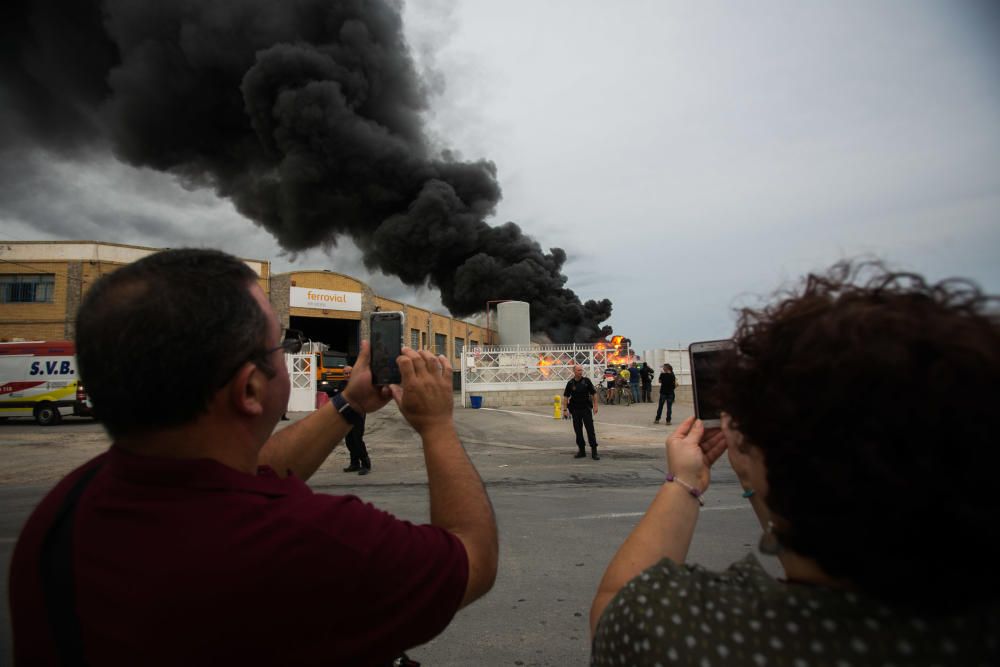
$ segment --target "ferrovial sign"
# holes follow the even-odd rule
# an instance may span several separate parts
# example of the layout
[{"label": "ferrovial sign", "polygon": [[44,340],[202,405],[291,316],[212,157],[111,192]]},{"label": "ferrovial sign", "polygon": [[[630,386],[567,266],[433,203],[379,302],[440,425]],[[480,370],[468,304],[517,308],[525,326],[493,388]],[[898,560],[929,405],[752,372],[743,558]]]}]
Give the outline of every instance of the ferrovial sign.
[{"label": "ferrovial sign", "polygon": [[291,287],[289,304],[293,307],[334,310],[351,311],[360,312],[362,308],[362,294],[358,293],[298,287]]}]

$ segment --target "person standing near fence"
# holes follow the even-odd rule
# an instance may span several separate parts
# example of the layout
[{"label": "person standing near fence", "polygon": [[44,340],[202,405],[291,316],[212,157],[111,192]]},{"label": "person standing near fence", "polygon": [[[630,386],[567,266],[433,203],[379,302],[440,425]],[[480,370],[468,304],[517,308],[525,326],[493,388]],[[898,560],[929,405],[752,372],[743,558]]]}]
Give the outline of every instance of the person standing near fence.
[{"label": "person standing near fence", "polygon": [[606,403],[611,405],[614,401],[615,384],[617,376],[617,370],[612,364],[604,371],[604,378],[606,390],[604,394]]},{"label": "person standing near fence", "polygon": [[662,413],[664,403],[667,403],[667,411],[665,423],[670,426],[672,417],[672,406],[675,399],[676,377],[670,364],[663,364],[663,370],[659,376],[660,393],[659,398],[658,407],[654,423],[659,423]]},{"label": "person standing near fence", "polygon": [[583,436],[583,429],[586,428],[587,436],[592,453],[593,460],[600,460],[597,450],[598,445],[592,416],[598,413],[596,389],[590,379],[583,376],[583,367],[579,365],[574,365],[574,378],[567,383],[563,396],[569,399],[564,403],[563,412],[564,418],[568,411],[572,416],[578,451],[574,458],[586,458],[586,446]]},{"label": "person standing near fence", "polygon": [[[365,442],[363,438],[365,429],[365,415],[361,414],[357,424],[345,435],[345,443],[349,452],[349,465],[342,470],[346,472],[355,472],[363,476],[371,473],[371,463]],[[344,379],[338,384],[334,393],[340,393],[349,383],[353,368],[349,365],[344,367]]]},{"label": "person standing near fence", "polygon": [[652,402],[651,395],[652,380],[654,371],[648,364],[647,362],[643,362],[641,369],[640,367],[641,387],[642,394],[641,398],[642,402]]},{"label": "person standing near fence", "polygon": [[637,366],[636,362],[631,362],[629,370],[629,386],[634,404],[640,402],[640,392],[639,388],[641,379],[640,370]]}]

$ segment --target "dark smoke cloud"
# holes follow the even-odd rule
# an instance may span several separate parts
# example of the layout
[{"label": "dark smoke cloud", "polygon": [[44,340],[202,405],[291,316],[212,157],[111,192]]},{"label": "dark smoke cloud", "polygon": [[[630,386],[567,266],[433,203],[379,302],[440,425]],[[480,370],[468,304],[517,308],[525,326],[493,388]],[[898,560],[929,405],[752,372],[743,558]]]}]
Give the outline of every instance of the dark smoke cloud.
[{"label": "dark smoke cloud", "polygon": [[233,201],[239,211],[270,232],[289,251],[335,245],[338,237],[347,233],[363,251],[365,266],[398,276],[406,284],[438,287],[444,305],[459,317],[483,311],[486,300],[508,298],[531,302],[533,326],[555,342],[590,341],[611,332],[599,325],[612,313],[610,300],[581,302],[564,284],[565,253],[557,247],[545,252],[513,222],[494,227],[486,223],[501,197],[494,164],[488,161],[462,161],[428,144],[421,115],[427,108],[427,93],[403,37],[400,2],[364,0],[105,0],[7,0],[0,35],[0,104],[7,148],[21,141],[66,155],[105,144],[127,163],[171,172],[191,187],[209,187]]}]

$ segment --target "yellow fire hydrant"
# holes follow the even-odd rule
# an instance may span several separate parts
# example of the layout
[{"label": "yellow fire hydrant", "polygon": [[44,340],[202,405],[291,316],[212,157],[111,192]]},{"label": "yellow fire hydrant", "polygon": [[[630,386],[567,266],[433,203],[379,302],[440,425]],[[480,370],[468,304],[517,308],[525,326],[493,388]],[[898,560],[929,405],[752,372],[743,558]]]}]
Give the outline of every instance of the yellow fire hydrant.
[{"label": "yellow fire hydrant", "polygon": [[554,398],[554,419],[558,420],[562,418],[562,397],[557,394]]}]

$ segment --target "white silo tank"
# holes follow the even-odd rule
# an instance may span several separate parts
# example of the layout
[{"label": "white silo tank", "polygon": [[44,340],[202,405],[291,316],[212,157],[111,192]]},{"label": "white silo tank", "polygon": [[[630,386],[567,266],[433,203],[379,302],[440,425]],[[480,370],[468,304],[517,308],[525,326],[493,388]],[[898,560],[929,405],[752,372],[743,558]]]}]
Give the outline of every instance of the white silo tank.
[{"label": "white silo tank", "polygon": [[530,308],[528,302],[518,301],[508,301],[497,304],[498,335],[500,345],[514,345],[529,346],[531,342],[530,335]]}]

